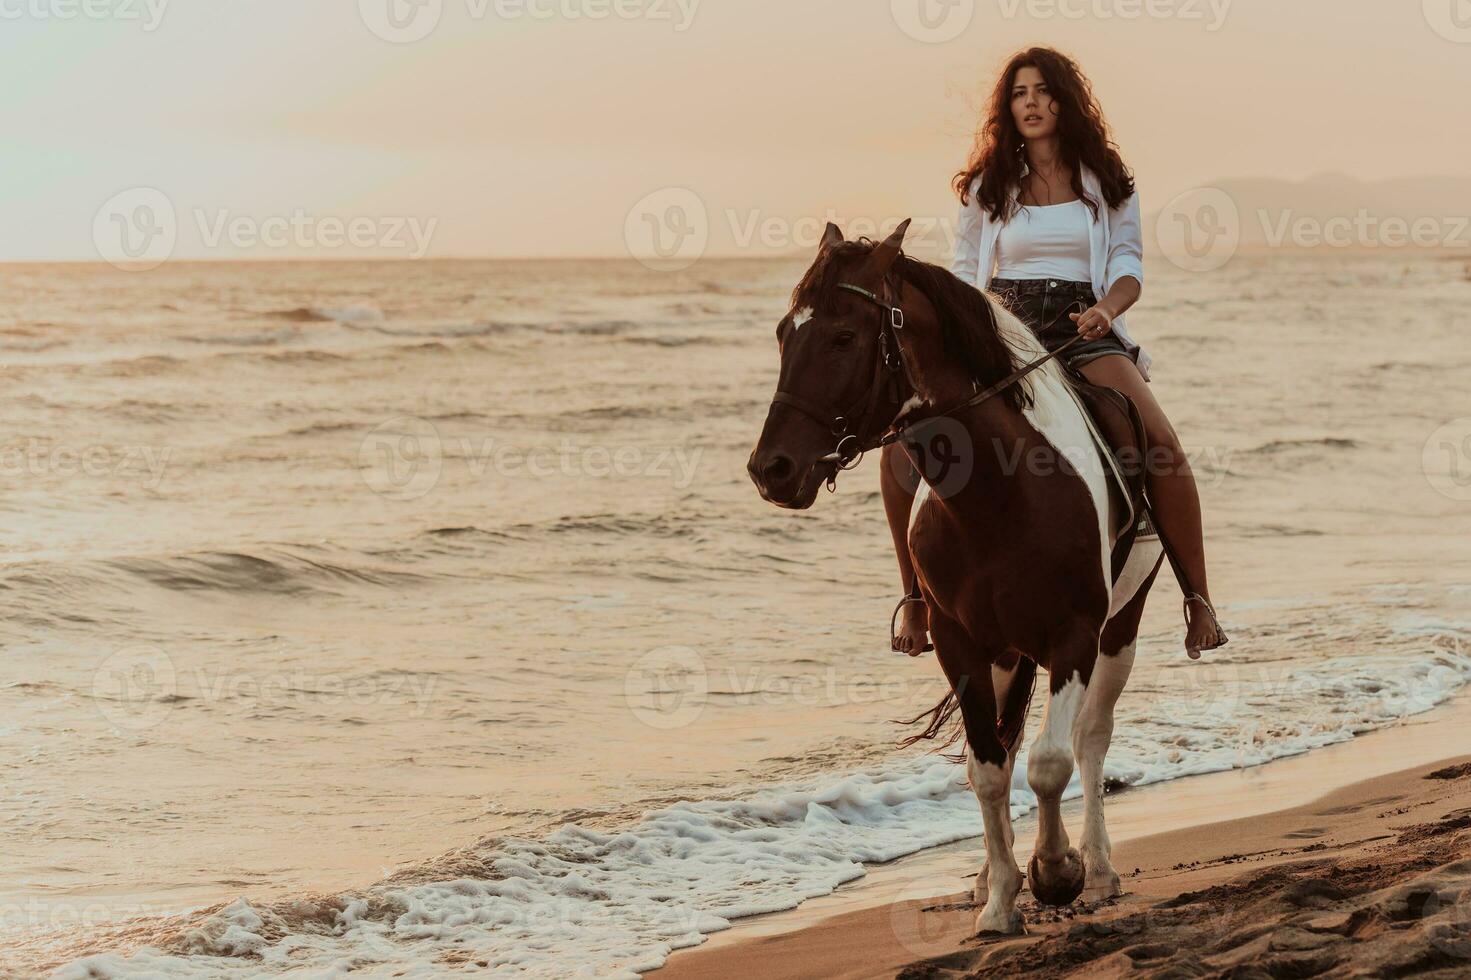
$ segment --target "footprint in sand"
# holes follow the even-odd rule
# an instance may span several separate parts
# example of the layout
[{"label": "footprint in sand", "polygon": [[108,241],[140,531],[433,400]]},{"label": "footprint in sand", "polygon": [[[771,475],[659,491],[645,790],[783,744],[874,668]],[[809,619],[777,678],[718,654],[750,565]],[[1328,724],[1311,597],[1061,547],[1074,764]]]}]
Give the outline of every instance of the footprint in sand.
[{"label": "footprint in sand", "polygon": [[1283,835],[1284,839],[1302,840],[1307,839],[1315,839],[1324,836],[1327,832],[1327,828],[1315,827],[1309,827],[1289,832]]},{"label": "footprint in sand", "polygon": [[1400,796],[1388,796],[1364,801],[1354,804],[1331,808],[1319,811],[1315,811],[1314,815],[1329,816],[1350,814],[1355,813],[1372,806],[1376,806],[1400,801],[1404,798]]}]

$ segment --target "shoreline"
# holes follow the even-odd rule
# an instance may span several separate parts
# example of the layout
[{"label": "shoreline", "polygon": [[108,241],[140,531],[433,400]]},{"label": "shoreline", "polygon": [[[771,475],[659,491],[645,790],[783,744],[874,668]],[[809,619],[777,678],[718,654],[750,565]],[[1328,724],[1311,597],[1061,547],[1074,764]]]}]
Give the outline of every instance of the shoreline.
[{"label": "shoreline", "polygon": [[[1183,890],[1225,882],[1240,870],[1225,857],[1249,854],[1259,863],[1280,864],[1308,854],[1333,855],[1332,841],[1362,832],[1362,810],[1374,810],[1373,821],[1395,795],[1425,806],[1416,796],[1426,772],[1471,762],[1465,733],[1471,725],[1471,691],[1399,725],[1258,766],[1183,778],[1110,795],[1107,803],[1116,864],[1127,894],[1099,911],[1107,919],[1156,899],[1171,899]],[[665,980],[706,980],[733,975],[784,977],[891,977],[918,961],[1037,942],[1051,938],[1058,923],[1038,924],[1039,911],[1024,887],[1017,906],[1027,912],[1029,937],[982,945],[970,937],[976,911],[968,893],[984,852],[978,836],[869,867],[867,876],[792,910],[738,920],[700,946],[674,952],[662,968],[644,975]],[[1016,854],[1024,869],[1035,832],[1035,815],[1016,820]],[[1466,779],[1431,788],[1455,790],[1461,807],[1471,806],[1471,768]],[[1064,820],[1076,834],[1082,801],[1064,803]],[[1285,837],[1273,833],[1285,823],[1299,823],[1315,837]],[[1471,921],[1471,894],[1457,918],[1462,927]],[[1041,918],[1059,918],[1056,913],[1040,911]],[[1343,810],[1325,816],[1314,810]]]}]

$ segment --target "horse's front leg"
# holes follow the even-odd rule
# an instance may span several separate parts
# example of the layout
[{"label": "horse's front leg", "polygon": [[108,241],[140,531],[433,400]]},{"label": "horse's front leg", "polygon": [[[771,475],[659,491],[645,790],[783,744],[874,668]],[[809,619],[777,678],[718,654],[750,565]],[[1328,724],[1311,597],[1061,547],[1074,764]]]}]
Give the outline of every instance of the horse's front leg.
[{"label": "horse's front leg", "polygon": [[[991,676],[998,719],[1006,709],[1008,697],[1021,665],[1019,660],[1009,667],[992,665]],[[989,860],[986,859],[978,873],[973,895],[976,904],[981,905],[986,901],[989,885]],[[1005,770],[1008,795],[1013,782],[1015,765],[1023,739],[1020,732],[1007,753]],[[1006,823],[1006,844],[1008,853],[1014,853],[1014,827],[1009,819]],[[1022,682],[1030,684],[1034,669],[1029,663],[1027,672],[1028,678]],[[1021,709],[1024,717],[1026,709]],[[969,774],[969,754],[967,760]]]},{"label": "horse's front leg", "polygon": [[1084,826],[1080,846],[1086,871],[1085,896],[1092,901],[1122,894],[1120,878],[1111,863],[1111,844],[1105,823],[1103,767],[1113,731],[1116,705],[1128,680],[1134,663],[1139,624],[1151,586],[1160,566],[1159,556],[1154,554],[1152,567],[1148,566],[1149,553],[1138,553],[1130,559],[1131,564],[1136,561],[1149,570],[1132,596],[1111,618],[1104,629],[1101,654],[1096,661],[1089,683],[1088,697],[1078,722],[1074,745],[1079,762],[1084,792]]},{"label": "horse's front leg", "polygon": [[1022,920],[1014,905],[1023,880],[1013,854],[1010,803],[1010,769],[1007,750],[998,737],[996,703],[991,677],[991,658],[978,654],[979,646],[959,624],[932,609],[931,634],[935,642],[937,656],[958,699],[964,727],[968,779],[979,804],[983,821],[987,876],[983,907],[977,919],[976,931],[1011,934],[1023,931]]},{"label": "horse's front leg", "polygon": [[1114,709],[1128,679],[1135,657],[1135,646],[1132,641],[1112,656],[1099,656],[1089,683],[1086,702],[1078,721],[1074,741],[1084,793],[1083,829],[1080,846],[1086,874],[1083,894],[1092,901],[1122,894],[1121,879],[1110,862],[1111,845],[1104,819],[1104,762],[1112,737]]},{"label": "horse's front leg", "polygon": [[1028,874],[1032,894],[1041,904],[1067,906],[1083,892],[1085,871],[1081,854],[1071,846],[1061,815],[1061,797],[1070,780],[1074,766],[1073,742],[1075,726],[1087,700],[1089,676],[1098,651],[1098,633],[1084,630],[1050,654],[1049,698],[1042,726],[1030,750],[1027,769],[1028,782],[1038,800],[1038,833]]}]

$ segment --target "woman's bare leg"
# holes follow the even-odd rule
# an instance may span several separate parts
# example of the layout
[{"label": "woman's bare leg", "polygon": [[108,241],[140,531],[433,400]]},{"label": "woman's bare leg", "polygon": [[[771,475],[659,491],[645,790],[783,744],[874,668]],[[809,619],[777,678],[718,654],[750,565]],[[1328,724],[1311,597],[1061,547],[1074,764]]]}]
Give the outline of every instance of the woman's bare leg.
[{"label": "woman's bare leg", "polygon": [[[900,571],[902,589],[905,595],[913,595],[915,576],[908,540],[910,516],[920,477],[906,451],[897,443],[883,448],[881,459],[881,492]],[[911,656],[919,656],[927,642],[928,610],[924,602],[913,602],[902,606],[896,637],[896,649]]]},{"label": "woman's bare leg", "polygon": [[[1125,355],[1107,355],[1083,364],[1080,370],[1092,383],[1112,388],[1126,394],[1139,409],[1149,438],[1150,452],[1146,467],[1148,486],[1154,516],[1161,530],[1183,565],[1186,577],[1198,593],[1209,601],[1201,509],[1198,491],[1189,461],[1171,424],[1132,360]],[[1190,603],[1185,647],[1196,657],[1199,650],[1217,647],[1217,628],[1213,618],[1197,603]]]}]

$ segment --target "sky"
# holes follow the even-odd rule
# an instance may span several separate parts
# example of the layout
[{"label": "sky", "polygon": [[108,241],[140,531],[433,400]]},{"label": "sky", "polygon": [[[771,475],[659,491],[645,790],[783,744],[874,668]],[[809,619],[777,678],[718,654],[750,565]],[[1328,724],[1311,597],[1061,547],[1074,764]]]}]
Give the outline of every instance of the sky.
[{"label": "sky", "polygon": [[151,228],[168,234],[131,243],[125,255],[145,262],[160,247],[172,258],[625,256],[662,223],[693,224],[710,255],[802,250],[829,216],[859,227],[905,216],[953,218],[952,174],[964,164],[984,97],[1009,53],[1031,43],[1054,45],[1076,57],[1091,78],[1126,160],[1137,172],[1144,211],[1227,175],[1302,178],[1329,171],[1366,179],[1471,174],[1471,136],[1462,101],[1471,84],[1471,0],[249,0],[0,0],[0,159],[7,177],[0,261],[97,260]]}]

